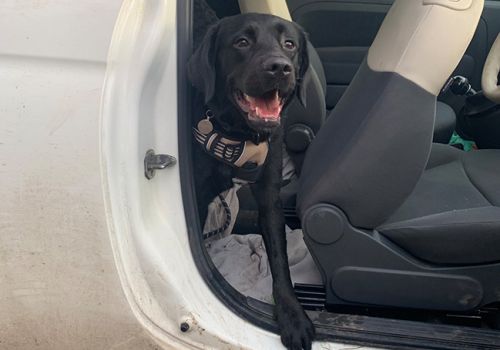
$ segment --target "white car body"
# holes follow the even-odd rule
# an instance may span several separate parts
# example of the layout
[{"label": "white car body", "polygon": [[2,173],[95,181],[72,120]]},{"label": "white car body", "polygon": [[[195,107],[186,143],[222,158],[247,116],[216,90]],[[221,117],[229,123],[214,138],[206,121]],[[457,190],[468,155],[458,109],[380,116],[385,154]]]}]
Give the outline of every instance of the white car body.
[{"label": "white car body", "polygon": [[[198,272],[191,254],[182,199],[178,165],[159,172],[150,182],[144,177],[143,158],[148,149],[178,157],[177,124],[176,2],[171,0],[3,0],[0,4],[0,221],[0,349],[282,349],[279,336],[264,330],[235,315],[210,290]],[[347,349],[353,346],[315,342],[314,349]],[[188,332],[181,332],[179,325],[184,322],[190,326]]]}]

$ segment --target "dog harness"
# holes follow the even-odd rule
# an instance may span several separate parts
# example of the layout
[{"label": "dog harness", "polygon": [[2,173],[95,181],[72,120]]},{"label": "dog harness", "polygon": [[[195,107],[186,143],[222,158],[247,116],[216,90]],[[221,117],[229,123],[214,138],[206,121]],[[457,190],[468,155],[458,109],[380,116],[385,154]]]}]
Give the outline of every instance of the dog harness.
[{"label": "dog harness", "polygon": [[223,136],[215,130],[211,121],[213,114],[210,110],[206,110],[205,119],[201,120],[193,130],[195,139],[209,155],[233,168],[233,177],[237,179],[252,183],[257,181],[261,175],[262,169],[267,157],[269,146],[268,140],[257,144],[250,141],[233,140]]}]

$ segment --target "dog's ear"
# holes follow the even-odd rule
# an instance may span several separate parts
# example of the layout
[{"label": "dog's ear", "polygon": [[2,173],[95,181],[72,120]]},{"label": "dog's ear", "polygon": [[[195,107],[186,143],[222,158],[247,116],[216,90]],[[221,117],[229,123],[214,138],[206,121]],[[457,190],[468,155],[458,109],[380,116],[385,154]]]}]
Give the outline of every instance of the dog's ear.
[{"label": "dog's ear", "polygon": [[308,51],[308,40],[307,35],[300,25],[296,25],[299,31],[300,39],[300,49],[298,55],[299,66],[299,70],[297,80],[297,96],[302,105],[306,107],[307,86],[311,78],[311,73],[309,56]]},{"label": "dog's ear", "polygon": [[215,24],[209,28],[200,45],[195,51],[188,63],[188,76],[194,87],[204,94],[205,103],[208,103],[213,97],[215,92],[216,74],[217,36],[219,29],[219,25]]}]

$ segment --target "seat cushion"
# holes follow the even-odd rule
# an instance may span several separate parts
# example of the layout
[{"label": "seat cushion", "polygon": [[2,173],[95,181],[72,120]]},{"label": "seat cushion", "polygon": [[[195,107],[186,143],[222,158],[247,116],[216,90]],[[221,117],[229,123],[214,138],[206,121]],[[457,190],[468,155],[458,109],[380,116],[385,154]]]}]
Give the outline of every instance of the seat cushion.
[{"label": "seat cushion", "polygon": [[454,111],[448,104],[438,101],[436,105],[436,116],[434,128],[433,141],[437,143],[448,144],[455,129],[456,123],[456,115]]},{"label": "seat cushion", "polygon": [[413,192],[385,224],[381,225],[377,230],[392,241],[418,258],[429,262],[443,264],[473,264],[500,261],[500,198],[500,150],[488,150],[466,153],[444,145],[434,145],[427,167]]},{"label": "seat cushion", "polygon": [[474,186],[465,170],[463,162],[464,152],[450,146],[438,144],[434,144],[426,168],[412,193],[391,217],[387,220],[385,224],[408,220],[416,218],[450,211],[490,206],[492,205],[484,195]]},{"label": "seat cushion", "polygon": [[379,228],[380,232],[389,239],[402,247],[416,257],[429,262],[443,264],[474,264],[500,261],[500,212],[500,207],[484,207],[449,211],[385,225]]},{"label": "seat cushion", "polygon": [[489,202],[496,206],[500,206],[500,150],[482,150],[480,151],[466,153],[462,158],[465,171],[468,175],[471,182],[482,194]]}]

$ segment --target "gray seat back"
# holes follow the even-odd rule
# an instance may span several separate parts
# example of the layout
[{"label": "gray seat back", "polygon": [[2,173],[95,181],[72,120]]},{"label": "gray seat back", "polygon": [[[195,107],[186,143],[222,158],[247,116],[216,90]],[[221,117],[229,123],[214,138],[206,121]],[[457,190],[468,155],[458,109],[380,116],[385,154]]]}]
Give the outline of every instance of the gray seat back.
[{"label": "gray seat back", "polygon": [[302,105],[297,98],[294,98],[287,109],[284,127],[285,133],[285,137],[284,141],[288,152],[294,163],[297,173],[300,174],[303,160],[307,149],[324,122],[326,117],[326,106],[325,102],[326,86],[326,82],[325,75],[322,64],[315,48],[308,42],[308,49],[310,64],[309,72],[310,76],[306,88],[306,106]]}]

